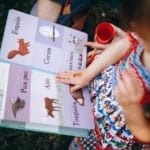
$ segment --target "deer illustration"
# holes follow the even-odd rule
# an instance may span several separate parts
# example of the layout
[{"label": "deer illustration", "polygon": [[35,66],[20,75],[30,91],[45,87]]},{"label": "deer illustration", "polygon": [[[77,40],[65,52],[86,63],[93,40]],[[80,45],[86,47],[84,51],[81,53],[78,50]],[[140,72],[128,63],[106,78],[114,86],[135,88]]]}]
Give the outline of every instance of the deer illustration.
[{"label": "deer illustration", "polygon": [[46,108],[48,112],[48,116],[52,116],[50,117],[54,118],[54,116],[53,112],[55,111],[59,111],[59,110],[60,107],[55,105],[59,105],[58,104],[56,99],[52,99],[47,97],[45,97],[44,101],[45,99],[45,108]]},{"label": "deer illustration", "polygon": [[18,50],[12,50],[8,53],[7,58],[10,59],[14,58],[17,54],[22,55],[23,56],[28,54],[29,52],[28,48],[29,46],[29,42],[25,42],[24,39],[19,39],[18,41],[19,45]]}]

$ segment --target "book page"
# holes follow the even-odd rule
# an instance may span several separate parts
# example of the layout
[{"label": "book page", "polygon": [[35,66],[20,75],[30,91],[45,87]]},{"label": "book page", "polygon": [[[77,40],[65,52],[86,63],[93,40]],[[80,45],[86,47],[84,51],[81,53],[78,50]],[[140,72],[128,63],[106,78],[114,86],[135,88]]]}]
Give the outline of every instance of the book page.
[{"label": "book page", "polygon": [[10,64],[9,71],[8,83],[7,88],[7,92],[5,108],[5,113],[4,118],[7,120],[22,122],[27,122],[29,121],[29,117],[30,109],[29,107],[30,103],[30,92],[31,76],[31,72],[28,68],[20,66],[14,65],[15,64]]},{"label": "book page", "polygon": [[[41,127],[42,126],[48,129],[51,127],[59,131],[59,126],[62,129],[67,130],[66,128],[71,131],[71,128],[82,129],[93,129],[94,125],[94,121],[91,109],[91,103],[89,94],[87,88],[77,91],[76,95],[83,99],[84,103],[83,106],[77,102],[77,97],[70,92],[70,87],[71,86],[57,82],[55,76],[58,72],[69,70],[78,70],[86,68],[86,62],[87,48],[83,45],[87,40],[87,34],[64,26],[60,25],[14,10],[10,10],[9,13],[3,38],[1,54],[0,56],[1,62],[6,63],[9,67],[7,73],[4,90],[7,91],[6,98],[4,106],[5,110],[0,112],[5,114],[4,115],[5,120],[11,121],[22,122],[26,123],[26,127],[38,130],[42,130]],[[1,70],[2,74],[5,71]]]}]

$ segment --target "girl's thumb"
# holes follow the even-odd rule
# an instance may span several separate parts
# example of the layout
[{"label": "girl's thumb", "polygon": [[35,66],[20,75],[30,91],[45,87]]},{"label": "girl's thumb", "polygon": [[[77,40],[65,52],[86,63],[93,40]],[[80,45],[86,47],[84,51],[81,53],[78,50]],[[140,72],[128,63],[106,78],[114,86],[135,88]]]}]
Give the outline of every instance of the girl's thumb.
[{"label": "girl's thumb", "polygon": [[78,85],[73,85],[75,86],[71,86],[70,90],[72,91],[70,92],[74,92],[80,89],[80,86]]}]

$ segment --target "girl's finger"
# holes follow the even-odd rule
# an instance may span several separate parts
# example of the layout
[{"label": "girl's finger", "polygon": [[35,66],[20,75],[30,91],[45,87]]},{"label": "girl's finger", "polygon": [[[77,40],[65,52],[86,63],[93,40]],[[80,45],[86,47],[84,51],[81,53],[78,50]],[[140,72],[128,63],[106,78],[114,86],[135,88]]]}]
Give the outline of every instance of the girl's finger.
[{"label": "girl's finger", "polygon": [[118,92],[119,96],[124,97],[128,94],[125,93],[129,93],[128,92],[127,88],[123,80],[119,80],[118,85],[118,87],[117,87],[119,94]]},{"label": "girl's finger", "polygon": [[137,76],[133,71],[134,70],[127,70],[122,76],[123,81],[125,86],[127,90],[127,92],[126,96],[129,97],[130,101],[135,102],[139,102],[142,98],[144,94],[144,90],[141,80],[140,82],[140,78],[139,80]]},{"label": "girl's finger", "polygon": [[89,52],[88,51],[87,58],[89,57],[93,57],[91,56],[95,55],[96,51],[95,53],[96,50],[95,49],[93,50]]},{"label": "girl's finger", "polygon": [[128,102],[126,98],[127,98],[126,94],[127,96],[126,91],[126,89],[123,83],[123,81],[119,81],[119,83],[116,89],[115,90],[115,96],[117,101],[121,104],[126,104]]},{"label": "girl's finger", "polygon": [[56,78],[72,78],[78,76],[79,76],[79,73],[81,76],[82,72],[83,71],[77,71],[70,70],[60,73],[59,72],[56,76]]},{"label": "girl's finger", "polygon": [[74,92],[82,88],[81,87],[79,84],[77,84],[75,85],[70,88],[71,92]]},{"label": "girl's finger", "polygon": [[87,42],[83,45],[88,46],[92,48],[100,49],[104,49],[108,47],[108,44],[102,44],[95,42]]},{"label": "girl's finger", "polygon": [[104,50],[96,50],[95,55],[101,54],[103,51]]},{"label": "girl's finger", "polygon": [[56,78],[57,81],[67,84],[74,84],[72,85],[76,84],[72,82],[74,81],[69,78]]},{"label": "girl's finger", "polygon": [[56,76],[56,78],[61,78],[66,79],[71,78],[71,73],[58,73]]},{"label": "girl's finger", "polygon": [[95,58],[97,54],[98,56],[100,54],[104,51],[102,50],[94,50],[90,52],[89,52],[87,56],[87,64],[91,63]]},{"label": "girl's finger", "polygon": [[128,70],[123,73],[122,78],[124,81],[126,85],[126,86],[129,90],[130,91],[137,90],[136,86],[137,88],[138,86],[138,90],[140,88],[141,89],[142,88],[142,84],[135,73],[131,70]]},{"label": "girl's finger", "polygon": [[120,28],[118,27],[113,24],[112,25],[114,28],[116,32],[116,34],[123,36],[127,35],[126,34],[126,32],[125,32]]}]

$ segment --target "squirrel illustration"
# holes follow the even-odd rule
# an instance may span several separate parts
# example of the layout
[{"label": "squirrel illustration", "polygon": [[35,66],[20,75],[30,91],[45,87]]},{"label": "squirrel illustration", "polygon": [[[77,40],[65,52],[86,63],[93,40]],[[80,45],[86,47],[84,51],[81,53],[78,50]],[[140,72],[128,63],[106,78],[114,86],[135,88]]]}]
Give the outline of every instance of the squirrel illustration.
[{"label": "squirrel illustration", "polygon": [[7,58],[10,59],[14,58],[17,54],[22,55],[23,56],[28,54],[29,52],[28,48],[29,46],[29,42],[25,42],[24,39],[19,39],[18,41],[19,45],[18,50],[12,50],[8,53]]},{"label": "squirrel illustration", "polygon": [[25,106],[25,101],[19,97],[15,100],[11,98],[10,100],[12,104],[12,111],[15,118],[16,118],[17,112],[24,108]]}]

